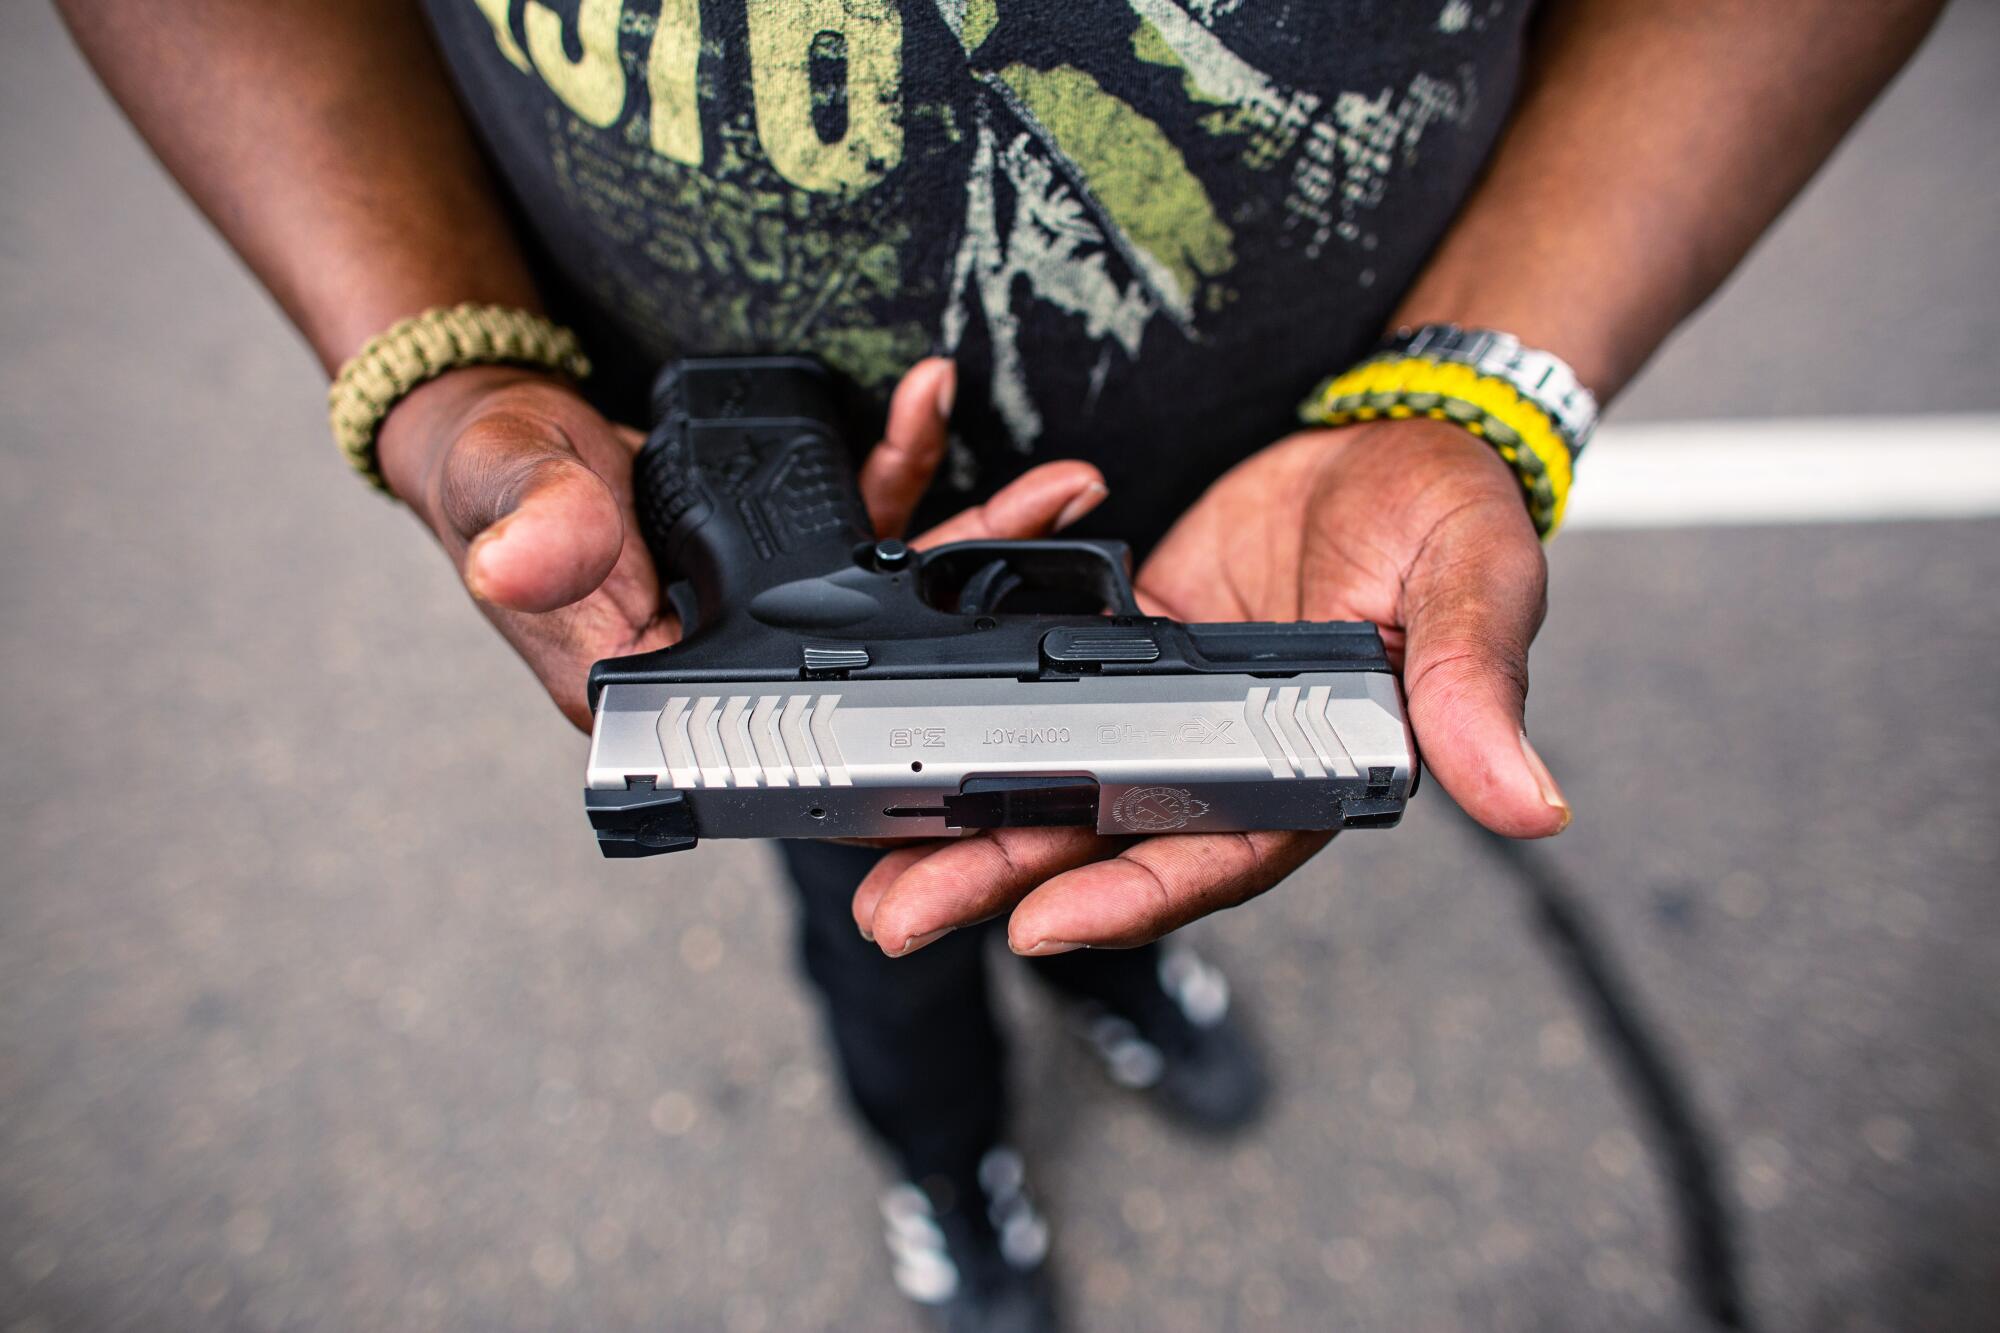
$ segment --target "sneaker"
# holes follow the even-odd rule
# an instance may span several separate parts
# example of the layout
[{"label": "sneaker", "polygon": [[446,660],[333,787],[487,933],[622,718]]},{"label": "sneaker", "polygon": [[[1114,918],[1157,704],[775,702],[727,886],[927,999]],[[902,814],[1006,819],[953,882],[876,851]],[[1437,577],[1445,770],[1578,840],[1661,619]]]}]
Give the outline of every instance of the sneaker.
[{"label": "sneaker", "polygon": [[1170,1113],[1191,1126],[1213,1132],[1232,1131],[1253,1122],[1267,1097],[1268,1083],[1260,1055],[1230,1011],[1230,986],[1222,972],[1184,943],[1174,942],[1162,949],[1159,967],[1160,1003],[1144,1006],[1144,1013],[1122,1013],[1092,1002],[1079,1005],[1073,1014],[1073,1029],[1101,1060],[1109,1077],[1119,1086],[1151,1093]]},{"label": "sneaker", "polygon": [[895,1283],[907,1298],[934,1310],[947,1333],[1053,1333],[1058,1328],[1051,1289],[1043,1268],[1049,1247],[1049,1228],[1026,1190],[1024,1163],[1018,1152],[1003,1146],[987,1151],[972,1178],[956,1182],[943,1176],[895,1185],[882,1196],[881,1207]]}]

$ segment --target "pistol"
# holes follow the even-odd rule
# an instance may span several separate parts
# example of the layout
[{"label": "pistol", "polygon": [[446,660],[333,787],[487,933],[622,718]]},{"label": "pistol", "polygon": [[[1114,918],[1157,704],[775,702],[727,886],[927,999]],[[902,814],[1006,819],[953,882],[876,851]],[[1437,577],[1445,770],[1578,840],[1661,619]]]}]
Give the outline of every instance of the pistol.
[{"label": "pistol", "polygon": [[789,357],[683,359],[663,369],[652,392],[656,424],[634,463],[638,523],[685,633],[671,648],[595,663],[588,683],[594,718],[584,801],[604,856],[630,858],[693,847],[699,838],[954,837],[976,830],[1018,826],[1087,825],[1106,835],[1394,827],[1420,773],[1401,695],[1375,627],[1362,622],[1184,624],[1139,610],[1124,542],[1076,539],[962,541],[922,551],[874,536],[842,431],[839,386],[814,360]]}]

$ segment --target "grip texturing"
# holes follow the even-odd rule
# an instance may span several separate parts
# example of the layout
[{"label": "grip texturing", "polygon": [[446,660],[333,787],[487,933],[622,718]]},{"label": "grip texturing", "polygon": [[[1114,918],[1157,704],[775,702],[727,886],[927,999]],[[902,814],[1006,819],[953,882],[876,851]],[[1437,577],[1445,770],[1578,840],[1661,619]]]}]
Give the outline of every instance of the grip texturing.
[{"label": "grip texturing", "polygon": [[[779,549],[791,553],[831,537],[843,545],[870,536],[870,526],[844,447],[824,434],[802,435],[786,444],[783,458],[771,472],[769,484],[753,496],[744,496],[746,509],[754,504],[763,523],[769,539]],[[772,553],[760,540],[759,554],[768,559]]]},{"label": "grip texturing", "polygon": [[674,562],[669,543],[676,528],[703,497],[693,470],[688,444],[682,432],[663,426],[640,452],[634,464],[634,502],[642,535],[663,573]]}]

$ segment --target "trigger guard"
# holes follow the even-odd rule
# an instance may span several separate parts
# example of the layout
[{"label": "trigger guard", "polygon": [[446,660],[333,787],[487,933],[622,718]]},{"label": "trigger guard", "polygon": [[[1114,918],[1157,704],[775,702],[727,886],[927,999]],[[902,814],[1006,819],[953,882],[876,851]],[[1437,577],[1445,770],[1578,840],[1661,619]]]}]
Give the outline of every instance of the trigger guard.
[{"label": "trigger guard", "polygon": [[[1001,614],[1003,599],[1023,590],[1035,595],[1015,612],[1080,614],[1107,611],[1115,615],[1140,615],[1129,574],[1129,552],[1123,543],[1091,539],[1043,539],[1035,540],[973,540],[934,547],[922,553],[917,568],[919,597],[938,610],[956,608],[960,614]],[[1042,593],[1053,592],[1060,603],[1088,602],[1090,606],[1054,605]]]}]

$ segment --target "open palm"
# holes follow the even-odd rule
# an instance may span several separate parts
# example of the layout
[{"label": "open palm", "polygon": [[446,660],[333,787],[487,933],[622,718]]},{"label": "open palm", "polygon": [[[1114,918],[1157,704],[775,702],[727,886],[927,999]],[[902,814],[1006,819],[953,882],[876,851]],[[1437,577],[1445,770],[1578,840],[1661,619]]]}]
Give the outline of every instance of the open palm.
[{"label": "open palm", "polygon": [[[1480,822],[1508,836],[1547,836],[1567,826],[1569,809],[1522,732],[1527,650],[1544,612],[1545,562],[1512,474],[1486,446],[1453,425],[1414,420],[1305,432],[1273,445],[1226,474],[1183,516],[1137,575],[1144,608],[1185,621],[1357,619],[1376,622],[1404,676],[1413,729],[1434,777]],[[856,892],[856,924],[892,955],[920,947],[945,931],[1012,910],[1008,939],[1016,952],[1038,956],[1083,946],[1134,946],[1269,889],[1326,844],[1331,834],[1288,832],[1171,835],[1141,839],[1105,838],[1086,828],[1003,829],[889,852]]]}]

